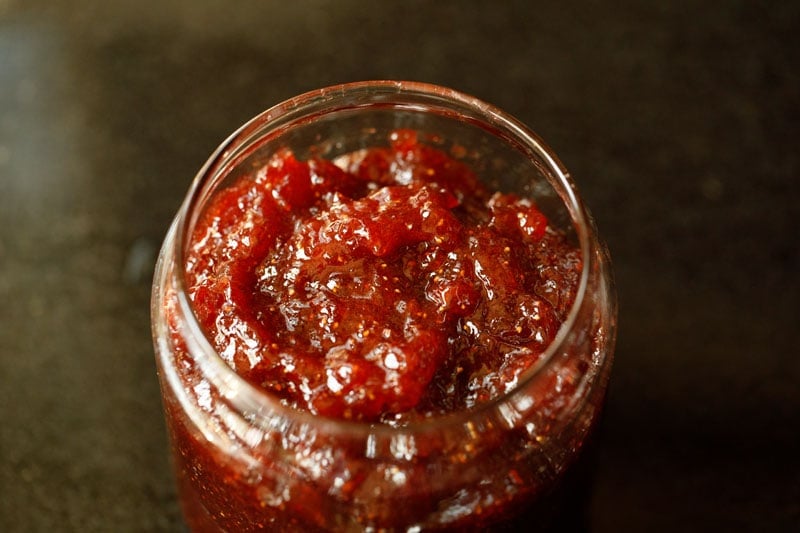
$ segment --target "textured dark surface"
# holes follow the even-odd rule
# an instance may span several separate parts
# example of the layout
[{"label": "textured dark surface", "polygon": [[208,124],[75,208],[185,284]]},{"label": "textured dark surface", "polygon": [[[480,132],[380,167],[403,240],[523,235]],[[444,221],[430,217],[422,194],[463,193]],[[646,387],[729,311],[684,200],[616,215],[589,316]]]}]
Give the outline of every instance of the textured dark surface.
[{"label": "textured dark surface", "polygon": [[218,143],[247,118],[285,98],[327,84],[373,78],[415,79],[448,85],[494,103],[522,119],[548,140],[573,174],[613,253],[621,305],[618,349],[589,517],[592,531],[800,531],[800,302],[800,178],[800,47],[793,36],[800,28],[799,2],[615,2],[586,2],[581,8],[520,2],[139,2],[52,2],[0,0],[0,531],[173,531],[181,528],[168,461],[149,331],[149,287],[156,250],[191,178]]}]

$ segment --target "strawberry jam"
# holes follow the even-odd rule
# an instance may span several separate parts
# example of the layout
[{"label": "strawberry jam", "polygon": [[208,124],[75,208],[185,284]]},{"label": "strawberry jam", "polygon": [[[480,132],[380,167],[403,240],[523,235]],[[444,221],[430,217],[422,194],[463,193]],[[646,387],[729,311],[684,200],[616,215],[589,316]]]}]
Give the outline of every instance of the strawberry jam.
[{"label": "strawberry jam", "polygon": [[153,288],[153,329],[161,387],[183,514],[191,530],[203,532],[434,531],[523,531],[578,530],[587,485],[578,474],[604,398],[614,342],[616,309],[606,253],[572,184],[552,153],[531,133],[501,111],[450,89],[411,82],[373,81],[320,89],[284,102],[249,121],[220,147],[195,180],[161,250]]},{"label": "strawberry jam", "polygon": [[418,141],[414,131],[400,130],[391,133],[389,146],[366,149],[331,161],[322,159],[298,160],[288,149],[276,153],[265,166],[235,182],[214,198],[194,228],[186,263],[188,291],[197,316],[216,350],[237,373],[292,407],[326,417],[396,425],[449,412],[468,410],[514,389],[522,373],[537,363],[563,323],[574,298],[581,271],[580,253],[548,221],[531,200],[486,189],[467,166],[447,154]]}]

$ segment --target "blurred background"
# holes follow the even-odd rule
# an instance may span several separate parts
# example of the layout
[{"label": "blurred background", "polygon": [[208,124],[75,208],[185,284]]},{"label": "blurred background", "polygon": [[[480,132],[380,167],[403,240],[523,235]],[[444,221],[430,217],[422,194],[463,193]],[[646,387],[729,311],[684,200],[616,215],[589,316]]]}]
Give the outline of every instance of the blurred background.
[{"label": "blurred background", "polygon": [[0,0],[0,531],[181,531],[182,525],[172,483],[149,329],[149,292],[156,252],[191,179],[216,146],[246,119],[290,96],[333,83],[382,78],[435,82],[472,94],[516,115],[546,139],[569,168],[612,251],[620,299],[619,341],[588,517],[590,531],[800,531],[800,241],[798,237],[800,166],[800,2],[653,2],[327,1],[76,1]]}]

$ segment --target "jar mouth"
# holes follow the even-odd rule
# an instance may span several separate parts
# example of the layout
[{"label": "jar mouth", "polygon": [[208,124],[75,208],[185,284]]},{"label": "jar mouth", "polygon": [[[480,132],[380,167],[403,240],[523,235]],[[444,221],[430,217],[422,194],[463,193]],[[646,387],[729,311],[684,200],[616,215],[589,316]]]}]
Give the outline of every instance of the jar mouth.
[{"label": "jar mouth", "polygon": [[[593,258],[591,250],[592,223],[569,174],[556,156],[540,137],[519,121],[500,109],[477,98],[449,88],[422,82],[385,80],[376,80],[339,84],[304,93],[269,108],[242,125],[221,144],[201,168],[191,184],[168,238],[175,240],[165,248],[173,250],[175,262],[174,281],[178,304],[192,340],[187,347],[195,360],[209,380],[229,391],[224,395],[254,422],[272,426],[275,416],[324,427],[327,431],[366,435],[423,432],[468,423],[506,403],[538,377],[556,356],[575,324],[586,295]],[[535,365],[524,372],[513,388],[469,409],[433,415],[398,426],[383,423],[365,422],[327,417],[285,405],[266,391],[247,381],[225,362],[212,345],[200,324],[188,294],[185,269],[187,248],[191,234],[208,193],[203,186],[211,178],[225,174],[250,153],[249,141],[253,140],[267,127],[278,136],[296,124],[309,122],[334,111],[382,106],[406,110],[426,111],[438,105],[446,105],[446,109],[436,108],[440,113],[478,124],[491,133],[500,136],[524,152],[534,154],[544,162],[548,171],[545,176],[564,203],[571,218],[580,250],[582,269],[574,299],[567,315],[558,332]]]}]

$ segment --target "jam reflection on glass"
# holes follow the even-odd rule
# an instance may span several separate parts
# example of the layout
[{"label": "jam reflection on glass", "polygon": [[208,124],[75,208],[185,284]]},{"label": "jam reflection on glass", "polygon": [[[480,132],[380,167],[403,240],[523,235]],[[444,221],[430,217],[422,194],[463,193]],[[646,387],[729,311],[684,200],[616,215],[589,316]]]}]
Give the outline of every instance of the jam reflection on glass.
[{"label": "jam reflection on glass", "polygon": [[[477,408],[515,389],[527,370],[535,366],[555,337],[573,305],[583,266],[579,249],[553,227],[531,199],[487,189],[464,162],[419,140],[412,130],[395,130],[386,144],[335,158],[299,160],[287,149],[275,153],[268,162],[216,193],[200,215],[189,238],[185,266],[186,291],[203,332],[220,357],[246,381],[278,399],[284,406],[326,419],[399,428]],[[437,527],[459,530],[483,527],[519,514],[549,490],[572,462],[596,416],[592,409],[571,440],[549,443],[559,429],[558,414],[576,398],[592,358],[572,359],[539,381],[525,400],[507,410],[507,422],[466,429],[478,435],[475,446],[456,438],[398,433],[377,450],[343,437],[331,437],[302,425],[277,428],[214,428],[222,437],[213,442],[188,419],[176,398],[167,394],[166,403],[185,514],[195,530],[215,527],[235,531]],[[173,317],[167,317],[174,330],[174,362],[188,398],[201,409],[220,417],[220,395],[200,376]],[[375,461],[383,453],[392,460]]]}]

